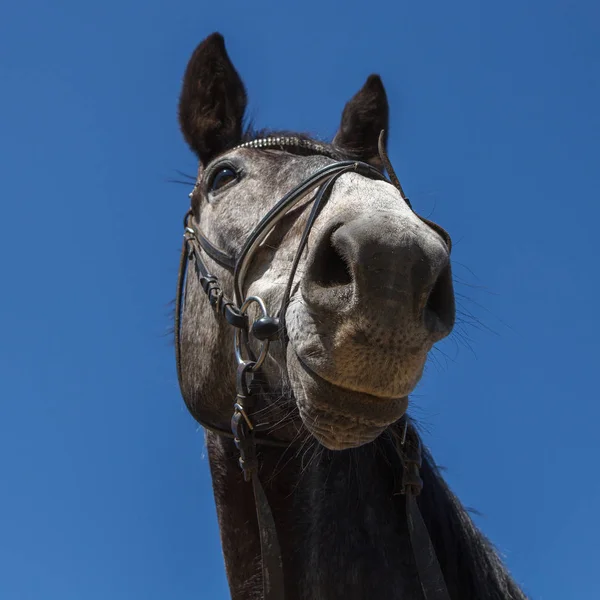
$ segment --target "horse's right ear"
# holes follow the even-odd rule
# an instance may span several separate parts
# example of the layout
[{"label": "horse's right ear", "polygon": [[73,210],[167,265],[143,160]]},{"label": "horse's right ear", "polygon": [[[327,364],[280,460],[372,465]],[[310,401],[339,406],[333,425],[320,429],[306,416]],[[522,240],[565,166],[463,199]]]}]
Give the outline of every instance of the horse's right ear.
[{"label": "horse's right ear", "polygon": [[242,81],[227,54],[223,37],[218,33],[213,33],[196,48],[186,68],[179,104],[179,119],[181,130],[188,144],[198,156],[201,163],[205,164],[218,154],[238,144],[241,140],[244,114],[247,102],[246,92]]}]

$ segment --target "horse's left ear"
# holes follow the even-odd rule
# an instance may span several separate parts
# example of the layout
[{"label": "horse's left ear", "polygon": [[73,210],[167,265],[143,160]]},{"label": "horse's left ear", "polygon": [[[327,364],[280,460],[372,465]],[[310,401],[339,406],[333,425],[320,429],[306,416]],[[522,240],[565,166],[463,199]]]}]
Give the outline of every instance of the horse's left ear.
[{"label": "horse's left ear", "polygon": [[379,160],[378,141],[381,130],[388,131],[389,110],[386,92],[379,75],[371,74],[359,92],[346,104],[343,112],[340,127],[333,141],[333,145],[346,154],[353,158],[372,163],[374,166],[381,167],[381,161]]}]

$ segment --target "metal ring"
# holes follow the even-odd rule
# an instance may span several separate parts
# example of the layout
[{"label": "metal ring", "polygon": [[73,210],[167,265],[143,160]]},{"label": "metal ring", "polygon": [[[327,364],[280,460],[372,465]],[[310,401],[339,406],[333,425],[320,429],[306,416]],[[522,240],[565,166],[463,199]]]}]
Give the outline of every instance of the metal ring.
[{"label": "metal ring", "polygon": [[[242,304],[239,309],[241,314],[245,315],[248,307],[253,303],[257,303],[262,313],[261,317],[268,317],[268,311],[262,299],[256,296],[249,296]],[[236,327],[234,337],[234,343],[235,355],[239,365],[247,360],[243,357],[242,348],[242,330]],[[266,359],[268,352],[270,343],[269,340],[264,340],[261,349],[260,353],[253,366],[247,370],[253,372],[260,368]],[[244,340],[244,343],[247,347],[247,340]]]}]

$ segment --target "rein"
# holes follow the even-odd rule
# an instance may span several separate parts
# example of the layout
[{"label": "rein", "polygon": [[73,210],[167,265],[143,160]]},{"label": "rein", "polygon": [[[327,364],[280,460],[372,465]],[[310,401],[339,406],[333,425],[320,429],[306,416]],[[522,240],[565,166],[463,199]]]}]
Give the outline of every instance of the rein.
[{"label": "rein", "polygon": [[[206,430],[233,440],[239,452],[239,463],[245,481],[252,483],[260,537],[264,600],[285,600],[283,567],[276,526],[268,500],[258,474],[257,445],[288,448],[292,443],[271,438],[252,422],[252,410],[260,388],[255,377],[268,355],[270,343],[281,337],[286,342],[285,314],[298,265],[313,226],[320,211],[328,200],[336,181],[341,175],[352,172],[374,179],[388,181],[381,171],[362,161],[340,160],[325,146],[295,137],[281,137],[254,140],[233,148],[252,148],[291,149],[328,156],[337,161],[320,169],[291,190],[272,207],[250,233],[238,256],[232,257],[211,243],[198,228],[192,226],[193,211],[189,209],[184,218],[184,238],[179,265],[175,315],[175,346],[178,381],[183,398],[191,411],[191,403],[184,391],[181,360],[181,330],[188,265],[192,264],[199,282],[211,305],[234,329],[234,350],[237,362],[236,391],[230,430],[217,427],[202,419],[197,419]],[[245,297],[243,292],[246,275],[257,250],[276,225],[309,194],[316,190],[312,206],[294,258],[281,303],[275,312],[270,313],[262,299],[256,296]],[[406,513],[410,539],[424,600],[450,600],[433,545],[416,500],[422,489],[423,483],[419,473],[422,463],[421,441],[414,427],[405,414],[403,418],[403,432],[400,439],[394,439],[394,446],[403,468],[402,485],[398,493],[406,496]],[[233,299],[228,298],[216,276],[212,275],[202,257],[203,252],[223,268],[233,272]],[[393,184],[399,191],[403,201],[410,205],[385,151],[383,130],[379,139],[379,154]],[[447,233],[436,224],[419,217],[443,237],[450,250],[450,239]],[[262,344],[257,357],[252,353],[249,343],[250,335]],[[248,309],[255,303],[261,315],[250,324]]]}]

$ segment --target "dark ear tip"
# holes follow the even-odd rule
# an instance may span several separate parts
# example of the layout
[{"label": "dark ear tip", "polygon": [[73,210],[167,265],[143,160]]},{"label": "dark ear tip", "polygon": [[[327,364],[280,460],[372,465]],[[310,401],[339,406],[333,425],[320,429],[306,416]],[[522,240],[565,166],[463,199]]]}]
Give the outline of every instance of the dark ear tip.
[{"label": "dark ear tip", "polygon": [[214,32],[208,36],[198,44],[188,63],[187,71],[198,73],[198,69],[203,69],[210,65],[230,62],[226,51],[224,37],[218,32]]},{"label": "dark ear tip", "polygon": [[372,74],[368,76],[368,77],[362,89],[369,89],[369,90],[385,92],[385,89],[380,75],[376,74]]},{"label": "dark ear tip", "polygon": [[207,42],[215,44],[223,44],[225,43],[225,39],[222,34],[217,31],[212,31],[214,32],[209,35],[207,35],[204,41]]},{"label": "dark ear tip", "polygon": [[216,31],[207,36],[206,39],[207,43],[209,41],[214,43],[223,44],[225,43],[225,39],[222,34],[221,34],[217,31]]},{"label": "dark ear tip", "polygon": [[214,32],[206,37],[202,45],[211,46],[215,46],[224,49],[225,45],[224,38],[222,34],[218,32]]},{"label": "dark ear tip", "polygon": [[369,75],[366,81],[366,83],[370,85],[375,84],[382,84],[382,82],[381,78],[379,74],[374,73]]}]

